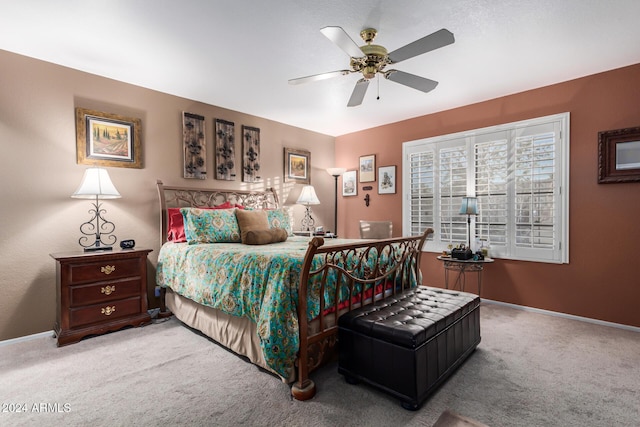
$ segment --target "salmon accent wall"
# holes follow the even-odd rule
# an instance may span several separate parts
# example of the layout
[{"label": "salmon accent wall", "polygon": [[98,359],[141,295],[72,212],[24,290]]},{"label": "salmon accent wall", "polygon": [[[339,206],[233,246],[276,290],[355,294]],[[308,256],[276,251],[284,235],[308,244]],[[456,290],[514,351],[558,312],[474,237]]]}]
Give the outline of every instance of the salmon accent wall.
[{"label": "salmon accent wall", "polygon": [[[598,184],[598,131],[640,126],[640,64],[630,66],[508,96],[341,136],[336,139],[336,166],[357,169],[359,155],[375,154],[377,166],[398,165],[398,192],[393,195],[377,195],[377,182],[373,184],[370,207],[365,207],[363,187],[372,183],[358,184],[358,197],[338,197],[338,234],[345,237],[358,237],[358,219],[376,220],[391,219],[394,224],[394,236],[402,235],[402,142],[410,141],[570,111],[570,195],[569,245],[570,263],[561,265],[498,259],[484,271],[481,297],[494,300],[638,327],[640,323],[640,271],[635,260],[640,253],[640,229],[638,213],[640,209],[640,183]],[[444,268],[434,257],[438,254],[425,252],[421,266],[426,285],[444,287]],[[477,292],[476,275],[468,275],[466,290]],[[377,108],[386,108],[382,99]],[[429,103],[428,93],[423,99]]]}]

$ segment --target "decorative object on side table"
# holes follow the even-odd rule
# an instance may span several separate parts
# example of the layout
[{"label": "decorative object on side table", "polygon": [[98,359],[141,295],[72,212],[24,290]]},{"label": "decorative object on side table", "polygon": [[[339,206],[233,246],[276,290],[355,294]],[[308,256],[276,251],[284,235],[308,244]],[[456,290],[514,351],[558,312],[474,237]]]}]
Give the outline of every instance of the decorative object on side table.
[{"label": "decorative object on side table", "polygon": [[471,228],[470,226],[471,222],[470,215],[478,215],[477,198],[475,197],[463,197],[461,206],[459,214],[467,214],[467,229],[468,235],[467,248],[470,248],[470,232]]},{"label": "decorative object on side table", "polygon": [[334,201],[334,225],[335,231],[334,235],[337,235],[337,209],[338,181],[338,177],[342,175],[347,170],[344,168],[333,167],[335,168],[328,168],[327,171],[330,175],[334,177],[335,182]]},{"label": "decorative object on side table", "polygon": [[132,239],[127,239],[129,240],[124,240],[120,242],[120,245],[121,249],[133,249],[135,246],[135,241]]},{"label": "decorative object on side table", "polygon": [[[106,169],[100,168],[89,168],[85,172],[81,183],[77,190],[72,194],[71,198],[79,198],[94,199],[93,208],[88,211],[94,216],[91,219],[80,226],[80,232],[85,235],[79,238],[79,244],[83,247],[85,252],[89,251],[112,250],[111,246],[116,242],[117,238],[112,234],[115,230],[115,224],[106,220],[102,215],[107,212],[101,206],[100,199],[111,199],[120,198],[121,196],[111,181]],[[95,241],[90,241],[89,236],[95,236]]]},{"label": "decorative object on side table", "polygon": [[54,328],[58,347],[80,341],[84,337],[118,330],[126,326],[141,326],[152,321],[148,312],[147,293],[147,259],[150,249],[133,249],[124,251],[82,253],[80,252],[50,254],[57,261],[57,320]]},{"label": "decorative object on side table", "polygon": [[304,205],[306,208],[305,215],[302,221],[302,226],[304,231],[312,231],[315,222],[311,214],[311,210],[310,205],[316,205],[321,204],[316,194],[313,186],[309,185],[304,186],[298,198],[296,203]]}]

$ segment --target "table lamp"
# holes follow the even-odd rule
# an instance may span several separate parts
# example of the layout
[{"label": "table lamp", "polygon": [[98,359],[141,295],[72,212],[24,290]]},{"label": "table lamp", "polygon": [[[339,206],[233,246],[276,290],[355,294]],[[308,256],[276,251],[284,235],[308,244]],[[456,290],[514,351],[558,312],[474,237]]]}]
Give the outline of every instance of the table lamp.
[{"label": "table lamp", "polygon": [[321,204],[316,194],[314,187],[310,185],[306,185],[308,186],[304,186],[296,202],[297,204],[301,204],[306,206],[306,210],[305,215],[302,221],[302,226],[304,230],[308,231],[312,231],[314,223],[315,222],[311,215],[311,210],[310,205],[314,205]]},{"label": "table lamp", "polygon": [[[85,235],[79,238],[79,244],[83,247],[85,252],[94,251],[105,251],[112,250],[111,245],[115,243],[117,239],[113,234],[115,227],[113,223],[104,219],[103,214],[107,212],[101,206],[100,199],[111,199],[120,198],[121,196],[113,184],[106,169],[94,167],[86,170],[81,183],[77,190],[72,194],[72,198],[94,199],[93,208],[89,210],[89,214],[93,215],[92,219],[80,225],[80,232]],[[95,240],[93,243],[88,236],[95,236]]]},{"label": "table lamp", "polygon": [[477,197],[463,197],[461,206],[459,214],[466,214],[467,216],[468,243],[467,247],[470,248],[470,215],[478,215],[477,201]]}]

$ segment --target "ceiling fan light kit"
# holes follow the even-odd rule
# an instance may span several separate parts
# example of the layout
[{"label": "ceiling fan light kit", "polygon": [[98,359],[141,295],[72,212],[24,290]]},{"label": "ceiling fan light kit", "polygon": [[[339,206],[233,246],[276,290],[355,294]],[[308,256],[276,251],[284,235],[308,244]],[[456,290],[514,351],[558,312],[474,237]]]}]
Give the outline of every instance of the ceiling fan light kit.
[{"label": "ceiling fan light kit", "polygon": [[365,96],[369,81],[380,74],[389,80],[426,93],[432,90],[438,85],[436,81],[398,70],[384,70],[387,65],[394,64],[445,46],[454,43],[455,39],[452,33],[444,28],[406,45],[390,53],[383,46],[372,44],[377,34],[377,30],[372,28],[363,29],[359,34],[366,45],[358,46],[341,27],[330,26],[321,29],[322,34],[339,47],[350,56],[349,69],[313,75],[289,80],[289,84],[297,84],[322,80],[338,76],[354,73],[361,73],[363,77],[357,81],[347,105],[349,107],[357,106],[361,104]]}]

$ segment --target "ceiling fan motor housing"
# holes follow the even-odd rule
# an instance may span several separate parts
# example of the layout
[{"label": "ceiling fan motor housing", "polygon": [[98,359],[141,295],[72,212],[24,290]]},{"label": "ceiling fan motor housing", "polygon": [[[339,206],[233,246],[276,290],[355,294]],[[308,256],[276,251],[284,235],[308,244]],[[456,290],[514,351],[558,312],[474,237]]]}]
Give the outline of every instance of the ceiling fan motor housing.
[{"label": "ceiling fan motor housing", "polygon": [[370,44],[359,47],[366,56],[361,58],[351,58],[351,67],[354,72],[362,72],[364,78],[369,79],[373,78],[379,72],[383,70],[385,66],[389,63],[387,50],[383,46]]}]

